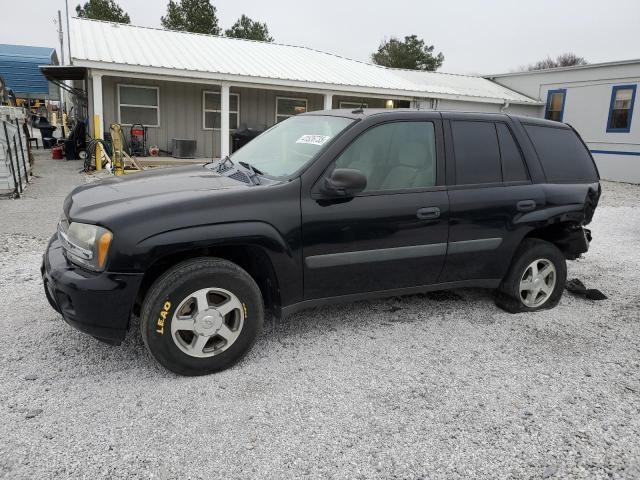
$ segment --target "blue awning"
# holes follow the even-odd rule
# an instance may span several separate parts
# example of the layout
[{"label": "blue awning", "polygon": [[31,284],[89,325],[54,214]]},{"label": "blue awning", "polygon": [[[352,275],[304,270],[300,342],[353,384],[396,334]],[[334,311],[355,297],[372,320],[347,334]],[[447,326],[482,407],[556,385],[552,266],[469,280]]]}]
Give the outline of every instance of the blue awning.
[{"label": "blue awning", "polygon": [[12,89],[17,96],[25,96],[37,94],[45,96],[49,94],[49,85],[46,79],[40,70],[38,65],[58,65],[56,50],[52,48],[17,45],[0,44],[0,74],[5,80],[8,87]]}]

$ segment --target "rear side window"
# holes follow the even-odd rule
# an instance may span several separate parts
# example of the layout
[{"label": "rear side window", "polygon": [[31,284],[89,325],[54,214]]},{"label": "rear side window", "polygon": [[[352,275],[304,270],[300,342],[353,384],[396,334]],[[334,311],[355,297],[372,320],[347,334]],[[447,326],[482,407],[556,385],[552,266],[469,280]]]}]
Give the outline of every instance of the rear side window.
[{"label": "rear side window", "polygon": [[571,129],[549,127],[536,125],[523,124],[533,144],[539,158],[548,181],[553,182],[580,182],[584,181],[593,182],[598,180],[597,170],[585,146]]},{"label": "rear side window", "polygon": [[506,124],[500,123],[495,123],[498,136],[502,163],[503,182],[525,181],[528,180],[528,176],[521,152],[516,143],[514,138]]},{"label": "rear side window", "polygon": [[456,183],[460,185],[469,184],[498,183],[502,181],[502,175],[500,161],[500,154],[495,126],[493,122],[461,121],[452,121],[451,126],[453,138],[453,144],[455,155]]}]

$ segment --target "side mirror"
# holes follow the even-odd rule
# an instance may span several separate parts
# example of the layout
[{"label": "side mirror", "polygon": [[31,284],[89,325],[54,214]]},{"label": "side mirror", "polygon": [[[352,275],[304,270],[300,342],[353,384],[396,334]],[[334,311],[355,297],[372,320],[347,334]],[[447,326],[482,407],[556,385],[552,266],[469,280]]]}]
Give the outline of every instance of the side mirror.
[{"label": "side mirror", "polygon": [[324,179],[324,188],[322,189],[324,194],[334,197],[352,197],[361,192],[366,188],[367,183],[367,179],[359,170],[343,168],[338,168],[333,170],[330,177]]}]

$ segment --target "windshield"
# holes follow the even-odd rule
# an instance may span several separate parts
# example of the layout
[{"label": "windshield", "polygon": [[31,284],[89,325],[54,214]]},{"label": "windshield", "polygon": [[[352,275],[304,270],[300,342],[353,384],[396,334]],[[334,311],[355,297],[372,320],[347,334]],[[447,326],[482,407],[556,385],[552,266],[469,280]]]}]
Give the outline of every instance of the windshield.
[{"label": "windshield", "polygon": [[287,177],[297,171],[313,158],[319,151],[350,124],[354,121],[348,118],[318,115],[292,117],[277,124],[244,146],[230,157],[234,163],[243,162],[249,164],[263,174],[278,177]]}]

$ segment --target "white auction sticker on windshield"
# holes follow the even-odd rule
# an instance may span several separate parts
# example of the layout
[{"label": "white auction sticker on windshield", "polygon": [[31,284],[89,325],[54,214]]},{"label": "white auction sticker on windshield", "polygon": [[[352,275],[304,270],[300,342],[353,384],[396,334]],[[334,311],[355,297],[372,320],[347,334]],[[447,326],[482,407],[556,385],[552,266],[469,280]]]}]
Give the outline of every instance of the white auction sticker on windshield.
[{"label": "white auction sticker on windshield", "polygon": [[330,136],[320,135],[302,135],[295,143],[302,144],[323,145],[327,140],[331,138]]}]

